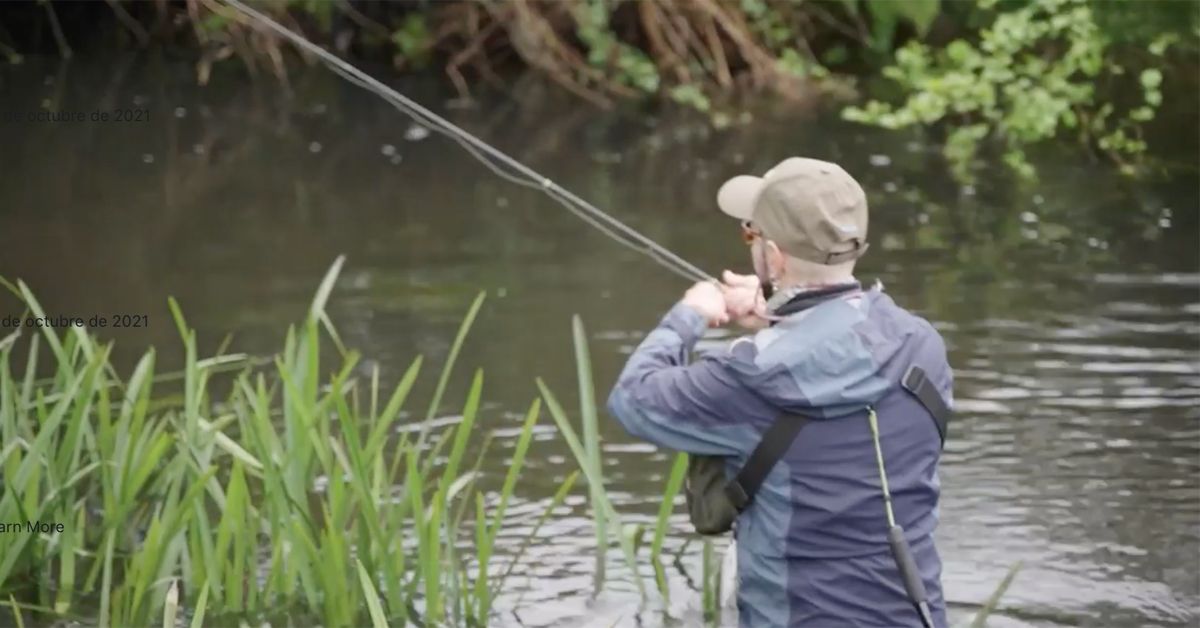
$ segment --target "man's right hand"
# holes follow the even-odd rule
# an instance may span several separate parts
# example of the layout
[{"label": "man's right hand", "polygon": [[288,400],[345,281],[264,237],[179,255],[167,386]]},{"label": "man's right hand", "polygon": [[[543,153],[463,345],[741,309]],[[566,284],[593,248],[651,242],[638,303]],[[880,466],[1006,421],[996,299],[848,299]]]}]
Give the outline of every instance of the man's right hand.
[{"label": "man's right hand", "polygon": [[721,291],[724,295],[728,318],[746,329],[755,330],[765,328],[769,323],[765,317],[766,311],[766,303],[762,297],[759,279],[753,275],[741,275],[725,270],[722,275]]},{"label": "man's right hand", "polygon": [[681,302],[689,306],[702,316],[710,327],[718,327],[725,324],[729,321],[727,305],[725,301],[723,287],[715,281],[704,281],[694,284],[685,294]]}]

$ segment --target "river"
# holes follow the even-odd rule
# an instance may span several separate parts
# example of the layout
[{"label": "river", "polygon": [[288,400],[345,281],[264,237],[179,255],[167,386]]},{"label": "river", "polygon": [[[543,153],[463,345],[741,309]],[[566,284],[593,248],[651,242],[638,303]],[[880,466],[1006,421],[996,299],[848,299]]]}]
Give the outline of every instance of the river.
[{"label": "river", "polygon": [[[940,471],[943,490],[938,535],[952,619],[967,619],[1018,559],[1024,564],[991,626],[1112,626],[1193,625],[1200,610],[1200,275],[1196,163],[1170,166],[1164,174],[1137,184],[1068,144],[1037,152],[1041,182],[1020,184],[991,163],[971,186],[953,182],[926,136],[864,130],[817,106],[755,105],[750,123],[719,131],[689,113],[648,107],[601,112],[526,80],[471,107],[450,99],[437,76],[398,82],[398,87],[709,271],[749,268],[738,230],[715,211],[714,191],[728,175],[762,171],[788,154],[839,161],[865,185],[872,208],[872,249],[858,267],[862,280],[880,280],[899,303],[932,320],[945,336],[956,375],[956,414]],[[598,391],[605,394],[627,354],[686,287],[680,279],[598,234],[539,193],[502,182],[450,141],[428,134],[381,101],[317,68],[292,72],[289,92],[269,78],[252,83],[232,61],[200,89],[188,64],[150,55],[90,58],[64,66],[35,58],[0,75],[0,276],[25,279],[51,315],[146,316],[146,327],[100,330],[127,364],[153,343],[167,365],[180,356],[165,300],[174,295],[210,352],[231,332],[234,349],[262,354],[280,349],[287,324],[301,319],[322,274],[340,253],[348,257],[329,310],[345,342],[393,381],[418,353],[430,360],[417,397],[427,395],[463,314],[481,289],[488,297],[464,350],[445,411],[452,413],[475,367],[486,372],[482,423],[499,434],[482,470],[502,477],[521,415],[536,395],[534,378],[541,375],[571,409],[577,403],[570,316],[580,314],[588,330]],[[576,490],[527,557],[498,606],[502,626],[660,625],[661,613],[641,611],[630,576],[611,552],[609,591],[591,600],[594,541],[584,490]],[[602,416],[605,468],[617,508],[634,521],[653,520],[670,456],[633,440],[613,420]],[[547,418],[536,438],[506,534],[518,539],[575,461]],[[1161,132],[1173,153],[1195,156],[1195,108]],[[682,602],[699,578],[695,541],[668,574]],[[45,102],[89,118],[27,120]],[[679,509],[667,554],[686,542],[686,518]],[[93,113],[139,117],[146,119],[92,120]],[[0,315],[21,314],[6,297]],[[674,613],[690,624],[695,610]]]}]

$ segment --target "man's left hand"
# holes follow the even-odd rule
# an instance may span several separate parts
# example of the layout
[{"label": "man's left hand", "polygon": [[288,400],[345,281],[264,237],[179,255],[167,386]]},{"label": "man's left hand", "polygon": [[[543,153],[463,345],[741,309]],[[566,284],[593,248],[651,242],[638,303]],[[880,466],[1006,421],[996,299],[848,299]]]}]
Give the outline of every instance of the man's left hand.
[{"label": "man's left hand", "polygon": [[720,287],[725,298],[728,317],[742,327],[754,331],[765,328],[769,323],[766,317],[766,304],[763,298],[759,280],[755,275],[740,275],[727,270],[722,275],[723,282]]}]

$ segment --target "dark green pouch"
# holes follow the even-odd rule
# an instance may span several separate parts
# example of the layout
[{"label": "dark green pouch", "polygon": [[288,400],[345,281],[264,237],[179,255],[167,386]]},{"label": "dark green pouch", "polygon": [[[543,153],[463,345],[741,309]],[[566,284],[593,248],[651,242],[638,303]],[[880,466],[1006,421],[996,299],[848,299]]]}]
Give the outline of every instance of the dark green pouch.
[{"label": "dark green pouch", "polygon": [[685,485],[685,494],[689,517],[697,533],[704,535],[718,535],[730,531],[739,512],[726,494],[725,457],[689,454],[687,475]]},{"label": "dark green pouch", "polygon": [[786,452],[809,419],[798,414],[783,414],[764,433],[758,444],[732,479],[727,480],[725,472],[726,458],[721,456],[690,454],[685,489],[686,498],[690,519],[697,532],[704,535],[718,535],[730,531],[739,514],[747,508],[774,465]]}]

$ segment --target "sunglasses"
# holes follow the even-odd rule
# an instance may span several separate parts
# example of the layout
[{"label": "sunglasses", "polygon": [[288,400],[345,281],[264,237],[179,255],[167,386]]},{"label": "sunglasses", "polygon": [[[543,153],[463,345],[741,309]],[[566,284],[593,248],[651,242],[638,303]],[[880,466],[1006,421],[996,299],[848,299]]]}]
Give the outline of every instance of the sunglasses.
[{"label": "sunglasses", "polygon": [[741,233],[743,241],[748,245],[752,245],[755,239],[763,236],[761,231],[753,227],[750,221],[741,221]]}]

